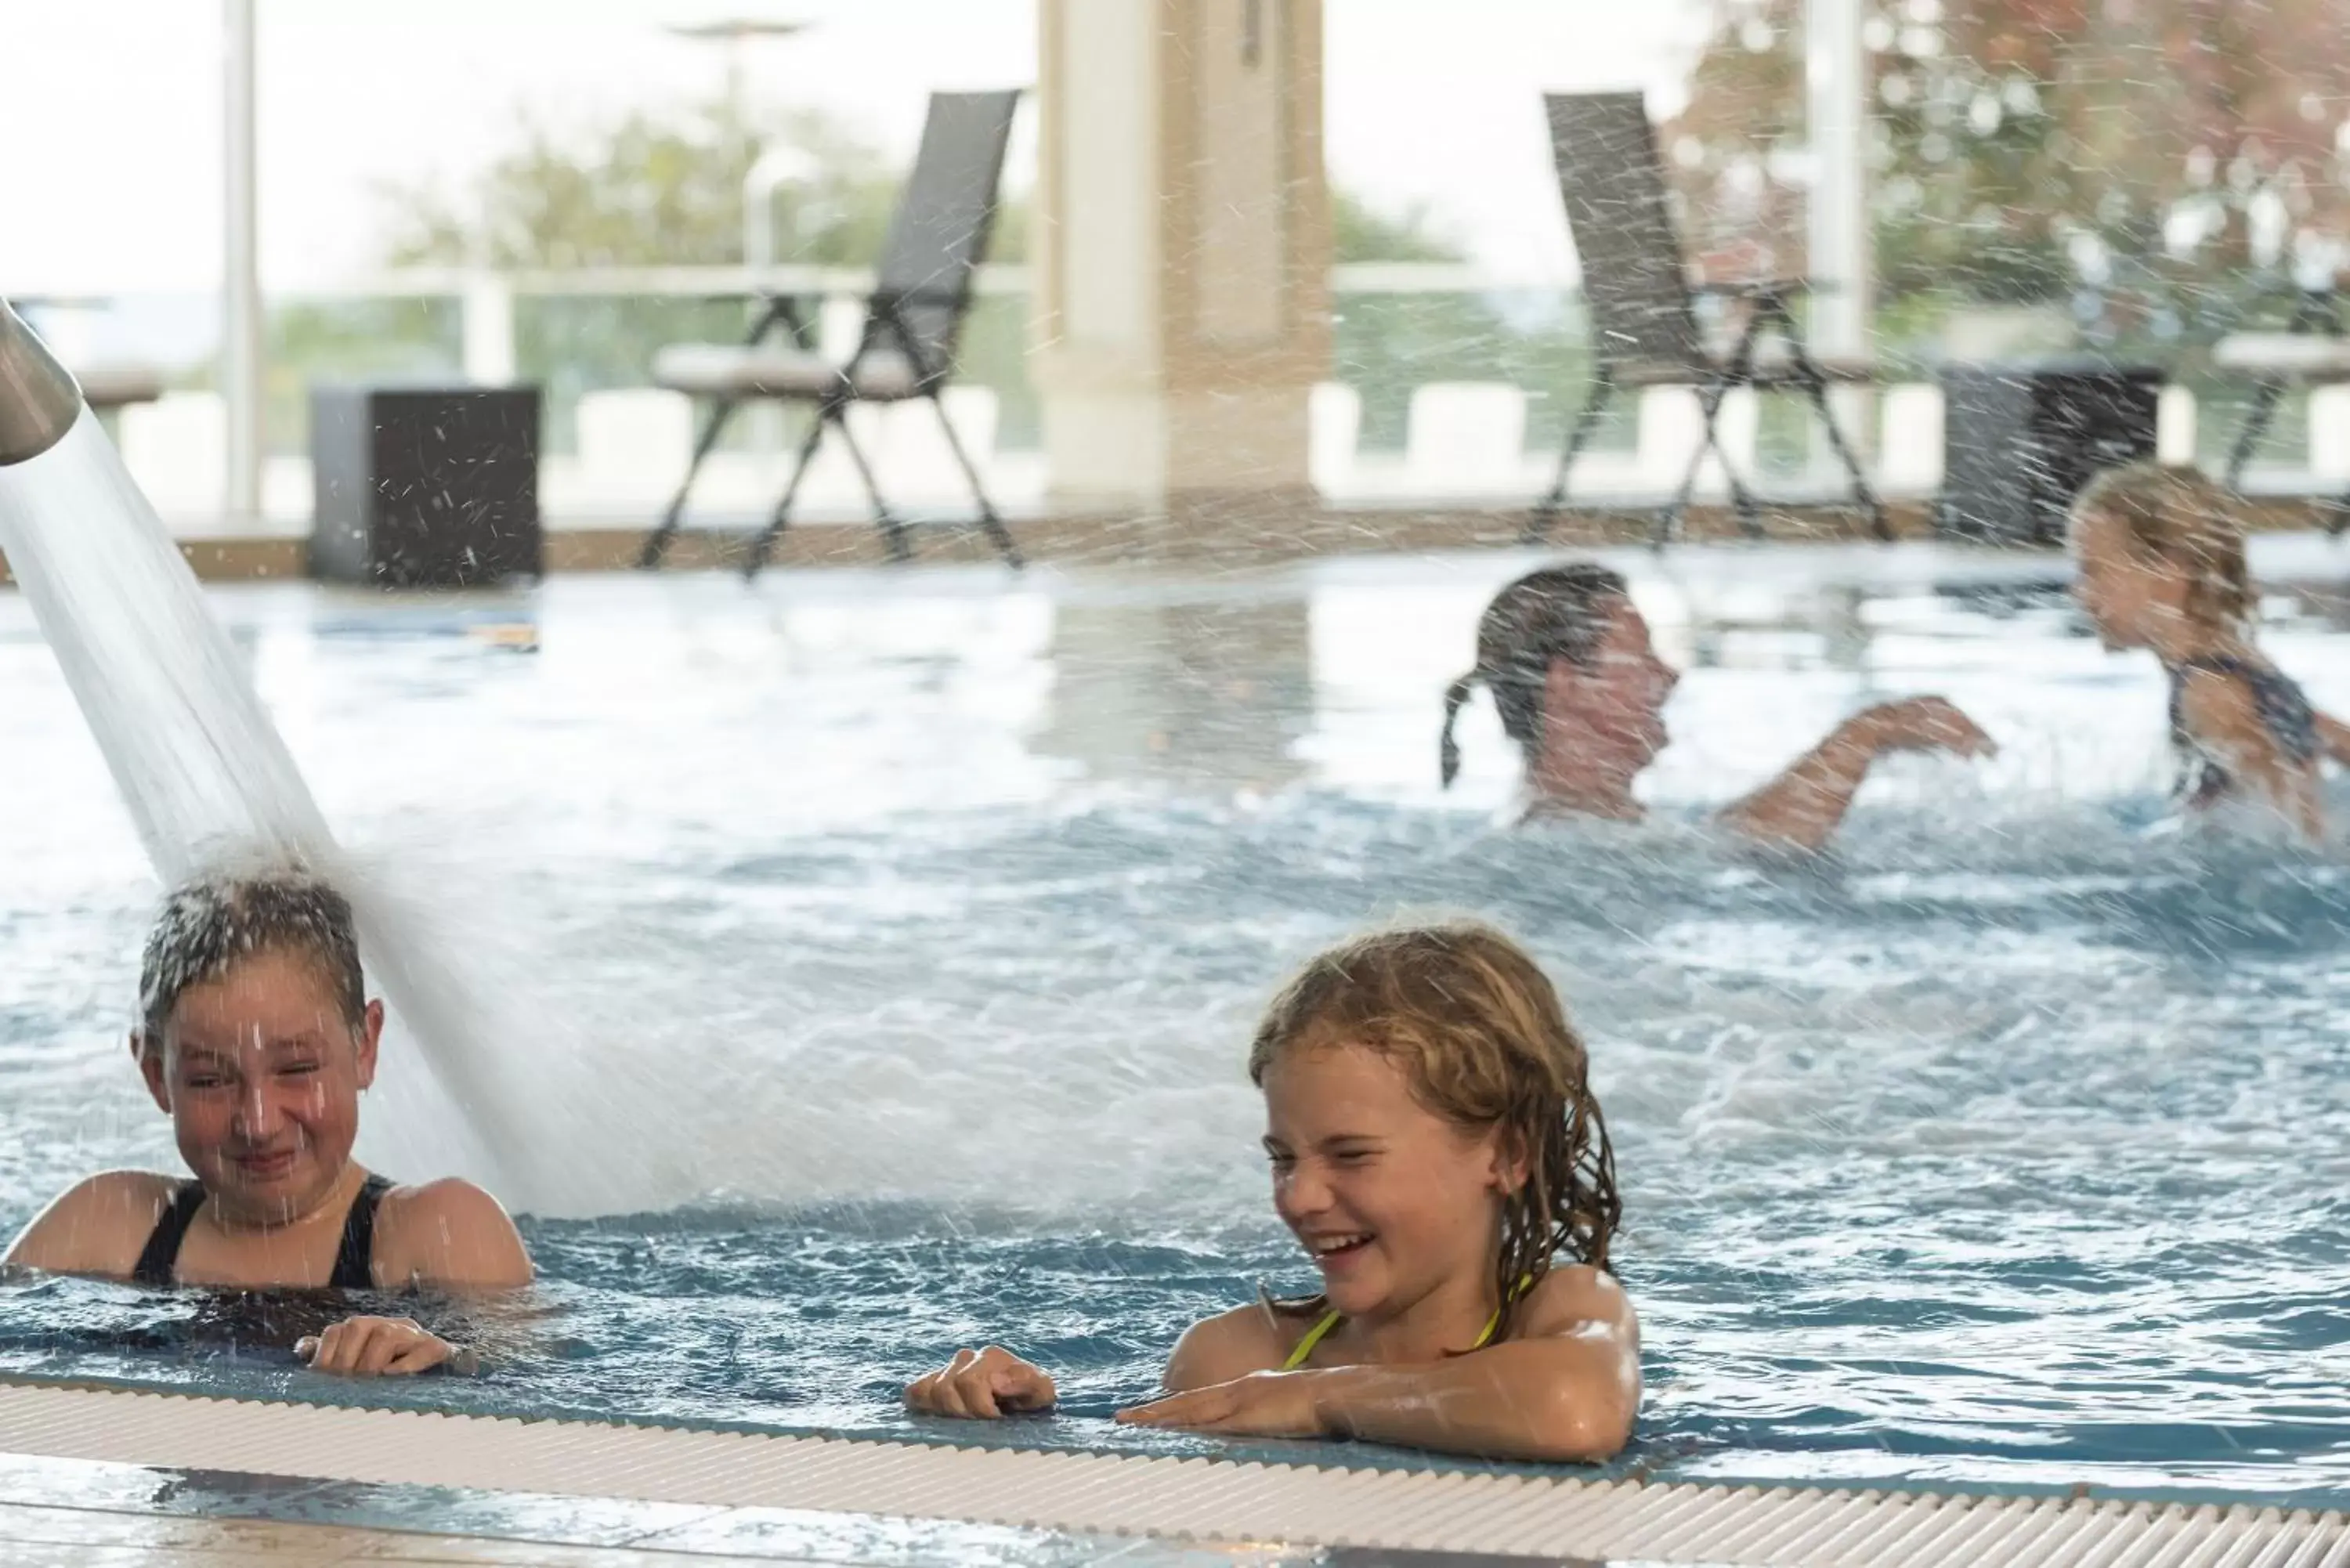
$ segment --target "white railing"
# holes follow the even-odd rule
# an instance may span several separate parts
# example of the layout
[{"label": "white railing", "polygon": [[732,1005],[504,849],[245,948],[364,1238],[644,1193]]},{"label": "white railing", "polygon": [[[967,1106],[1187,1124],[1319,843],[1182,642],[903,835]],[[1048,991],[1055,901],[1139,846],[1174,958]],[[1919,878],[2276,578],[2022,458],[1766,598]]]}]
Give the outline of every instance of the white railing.
[{"label": "white railing", "polygon": [[[1353,388],[1333,382],[1314,388],[1310,404],[1311,478],[1323,496],[1341,505],[1440,501],[1501,506],[1544,493],[1555,476],[1555,454],[1523,446],[1526,393],[1510,384],[1432,383],[1412,393],[1407,447],[1399,453],[1358,449],[1359,400]],[[553,526],[647,519],[668,497],[691,451],[694,413],[681,394],[644,388],[586,393],[577,402],[577,452],[543,457],[539,494]],[[195,524],[218,516],[226,411],[213,392],[175,392],[120,412],[120,441],[131,472],[167,518]],[[1573,476],[1575,496],[1591,504],[1627,504],[1658,498],[1676,486],[1700,432],[1697,396],[1686,389],[1650,389],[1639,394],[1634,447],[1585,452]],[[916,509],[959,506],[967,499],[951,455],[927,408],[861,406],[850,419],[891,500]],[[1938,386],[1912,382],[1880,390],[1876,476],[1882,490],[1894,498],[1930,496],[1942,480],[1942,397]],[[946,393],[949,415],[999,504],[1019,510],[1041,505],[1048,481],[1042,452],[998,444],[996,392],[971,385]],[[2255,467],[2251,486],[2284,490],[2350,488],[2350,387],[2312,392],[2306,464]],[[708,461],[695,489],[695,514],[735,521],[762,513],[782,491],[787,459],[775,452],[719,452]],[[825,446],[803,486],[804,515],[812,521],[863,515],[864,497],[844,450]],[[301,456],[275,456],[265,468],[265,514],[285,531],[300,532],[311,514],[310,461]],[[1754,472],[1758,421],[1752,394],[1733,393],[1721,412],[1721,443],[1743,472]],[[2158,452],[2166,462],[2192,460],[2197,411],[2191,393],[2165,390]],[[1720,462],[1708,459],[1696,487],[1700,498],[1720,498],[1727,488]],[[1806,489],[1831,483],[1835,475],[1816,466],[1800,478]]]},{"label": "white railing", "polygon": [[[1445,499],[1503,506],[1543,493],[1555,476],[1555,452],[1528,447],[1529,389],[1504,382],[1451,380],[1414,388],[1401,450],[1365,450],[1358,393],[1337,381],[1315,389],[1311,400],[1310,468],[1317,488],[1340,504]],[[784,265],[772,267],[658,267],[490,274],[461,268],[409,268],[303,291],[303,301],[454,300],[461,317],[459,369],[468,379],[499,382],[515,374],[517,301],[533,298],[735,299],[763,290],[812,297],[822,349],[841,356],[855,343],[872,275],[859,269]],[[647,387],[618,387],[581,394],[575,408],[576,450],[547,453],[542,466],[541,502],[552,524],[641,521],[665,498],[691,452],[694,415],[682,397]],[[216,394],[181,391],[121,413],[120,440],[131,470],[167,516],[195,524],[219,514],[226,416]],[[1631,437],[1585,453],[1575,475],[1575,494],[1596,503],[1659,496],[1677,484],[1700,432],[1694,391],[1654,388],[1630,400]],[[1918,382],[1887,385],[1860,406],[1871,410],[1875,472],[1889,495],[1929,495],[1942,479],[1942,410],[1939,388]],[[891,497],[917,509],[956,504],[962,484],[928,409],[860,408],[852,415]],[[1573,294],[1574,279],[1443,264],[1373,264],[1334,267],[1331,285],[1341,302],[1360,296]],[[1048,484],[1042,453],[999,441],[999,394],[969,383],[949,394],[950,414],[999,501],[1017,508],[1041,504]],[[2304,451],[2271,451],[2252,476],[2255,485],[2324,491],[2350,483],[2350,387],[2310,393]],[[698,514],[732,518],[763,513],[781,489],[787,459],[776,443],[715,453],[696,490]],[[862,494],[844,453],[827,446],[803,491],[809,517],[862,515]],[[267,462],[264,511],[289,532],[307,526],[311,488],[307,458],[281,455]],[[2198,408],[2185,387],[2164,390],[2158,443],[2166,461],[2190,461],[2198,449]],[[1721,413],[1721,442],[1742,471],[1754,472],[1762,421],[1753,394],[1733,393]],[[976,287],[985,297],[1024,296],[1031,284],[1025,267],[983,267]],[[1708,462],[1698,493],[1717,497],[1725,488],[1720,463]],[[1573,407],[1580,387],[1536,389],[1556,410]],[[1806,482],[1832,478],[1815,458]]]}]

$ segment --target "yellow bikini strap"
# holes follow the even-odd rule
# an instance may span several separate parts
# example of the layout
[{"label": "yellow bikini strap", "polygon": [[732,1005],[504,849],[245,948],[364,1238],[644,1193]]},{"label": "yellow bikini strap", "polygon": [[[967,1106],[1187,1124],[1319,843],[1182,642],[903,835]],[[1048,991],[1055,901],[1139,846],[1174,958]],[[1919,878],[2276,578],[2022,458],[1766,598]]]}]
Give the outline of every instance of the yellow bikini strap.
[{"label": "yellow bikini strap", "polygon": [[1336,1309],[1328,1312],[1304,1334],[1283,1365],[1281,1371],[1295,1371],[1302,1366],[1320,1342],[1341,1320],[1341,1315]]},{"label": "yellow bikini strap", "polygon": [[[1283,1371],[1294,1371],[1303,1366],[1319,1343],[1342,1321],[1341,1314],[1334,1309],[1326,1313],[1301,1338],[1281,1367]],[[1501,1323],[1502,1311],[1497,1308],[1470,1348],[1473,1350],[1483,1348],[1490,1344]],[[1532,1288],[1535,1276],[1528,1273],[1522,1276],[1511,1298],[1513,1303]]]},{"label": "yellow bikini strap", "polygon": [[[1472,1350],[1483,1348],[1491,1342],[1501,1323],[1503,1309],[1497,1308],[1471,1348]],[[1510,1298],[1512,1303],[1523,1295],[1532,1288],[1535,1277],[1530,1272],[1521,1276]]]}]

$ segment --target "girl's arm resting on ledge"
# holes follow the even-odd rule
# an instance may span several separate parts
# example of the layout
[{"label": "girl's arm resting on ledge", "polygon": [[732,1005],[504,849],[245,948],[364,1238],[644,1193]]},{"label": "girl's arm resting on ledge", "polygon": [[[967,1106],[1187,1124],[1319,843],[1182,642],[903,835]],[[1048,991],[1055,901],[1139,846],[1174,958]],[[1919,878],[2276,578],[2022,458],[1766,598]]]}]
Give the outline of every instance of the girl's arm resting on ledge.
[{"label": "girl's arm resting on ledge", "polygon": [[1354,1438],[1465,1455],[1545,1461],[1597,1461],[1615,1455],[1628,1438],[1640,1396],[1638,1325],[1630,1303],[1612,1277],[1579,1264],[1552,1272],[1522,1308],[1523,1318],[1507,1343],[1438,1362],[1403,1366],[1357,1366],[1289,1372],[1259,1372],[1178,1392],[1120,1416],[1121,1420],[1240,1435]]},{"label": "girl's arm resting on ledge", "polygon": [[1837,829],[1877,759],[1888,751],[1942,750],[1965,758],[1996,754],[1996,746],[1970,719],[1942,698],[1925,697],[1879,704],[1852,716],[1770,783],[1723,810],[1718,818],[1725,826],[1761,842],[1816,851]]},{"label": "girl's arm resting on ledge", "polygon": [[1345,1367],[1311,1375],[1329,1381],[1315,1393],[1326,1431],[1401,1446],[1489,1457],[1549,1461],[1596,1462],[1614,1457],[1629,1438],[1639,1395],[1639,1364],[1627,1317],[1624,1324],[1588,1321],[1565,1333],[1519,1339],[1440,1364],[1414,1368]]}]

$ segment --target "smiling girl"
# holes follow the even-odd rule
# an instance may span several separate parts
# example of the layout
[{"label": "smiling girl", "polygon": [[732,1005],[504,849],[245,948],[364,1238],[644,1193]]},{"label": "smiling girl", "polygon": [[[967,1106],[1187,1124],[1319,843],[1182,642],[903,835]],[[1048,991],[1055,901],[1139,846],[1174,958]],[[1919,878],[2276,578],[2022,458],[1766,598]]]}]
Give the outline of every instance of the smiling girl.
[{"label": "smiling girl", "polygon": [[[131,1054],[153,1104],[169,1116],[192,1179],[138,1170],[104,1171],[75,1185],[33,1220],[0,1262],[14,1268],[121,1279],[153,1287],[203,1286],[240,1290],[496,1290],[529,1283],[533,1268],[512,1222],[489,1193],[459,1179],[401,1186],[369,1173],[351,1158],[361,1095],[373,1080],[385,1010],[366,997],[351,909],[339,891],[298,872],[196,880],[172,893],[148,940],[140,974],[141,1023],[130,1037]],[[316,1370],[357,1376],[414,1374],[470,1358],[408,1317],[349,1315],[294,1347]]]},{"label": "smiling girl", "polygon": [[[1627,1442],[1641,1396],[1637,1319],[1608,1263],[1620,1210],[1607,1128],[1588,1084],[1586,1051],[1542,970],[1509,939],[1483,925],[1461,922],[1376,932],[1314,959],[1276,997],[1253,1042],[1249,1072],[1264,1095],[1274,1210],[1320,1272],[1321,1291],[1298,1301],[1263,1301],[1193,1324],[1176,1345],[1163,1375],[1164,1397],[1120,1414],[1120,1421],[1237,1435],[1357,1438],[1458,1453],[1536,1460],[1604,1460]],[[933,1414],[981,1417],[1049,1407],[1056,1393],[1048,1375],[1003,1350],[967,1351],[906,1390],[910,1406]]]}]

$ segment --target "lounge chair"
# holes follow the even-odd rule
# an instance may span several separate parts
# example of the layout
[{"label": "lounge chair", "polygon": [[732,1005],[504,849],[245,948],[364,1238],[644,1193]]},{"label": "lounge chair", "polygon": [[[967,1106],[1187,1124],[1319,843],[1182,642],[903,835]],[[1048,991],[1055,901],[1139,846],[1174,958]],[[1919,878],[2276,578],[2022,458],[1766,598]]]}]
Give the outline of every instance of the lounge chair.
[{"label": "lounge chair", "polygon": [[[875,519],[892,560],[911,556],[906,525],[884,500],[867,458],[850,431],[846,413],[856,402],[929,401],[977,502],[980,524],[1003,557],[1016,568],[1022,558],[940,400],[956,370],[956,345],[997,209],[1001,171],[1018,97],[1018,90],[932,94],[920,147],[886,241],[859,344],[846,362],[835,362],[806,348],[806,327],[793,299],[773,296],[742,344],[673,344],[656,354],[655,383],[712,405],[678,492],[641,551],[639,566],[657,567],[678,528],[693,479],[736,407],[755,398],[813,405],[814,416],[784,493],[751,550],[744,575],[756,576],[785,528],[811,461],[829,430],[846,444],[873,506]],[[791,340],[773,347],[763,341],[780,327]]]},{"label": "lounge chair", "polygon": [[[1721,447],[1716,424],[1726,394],[1739,388],[1800,391],[1811,401],[1850,481],[1853,502],[1868,514],[1877,538],[1891,537],[1886,512],[1830,410],[1825,389],[1831,382],[1867,383],[1874,369],[1863,360],[1817,358],[1805,349],[1794,305],[1808,286],[1792,278],[1690,286],[1669,206],[1656,138],[1638,92],[1544,95],[1561,193],[1581,263],[1582,291],[1592,326],[1592,378],[1570,426],[1555,483],[1530,516],[1524,537],[1531,543],[1542,540],[1568,502],[1572,466],[1617,391],[1674,385],[1698,388],[1704,430],[1679,488],[1656,523],[1657,543],[1671,538],[1685,513],[1708,449],[1721,454],[1742,526],[1752,536],[1762,532],[1757,499]],[[1738,332],[1728,345],[1709,345],[1700,332],[1692,296],[1699,292],[1724,296],[1742,308]]]}]

